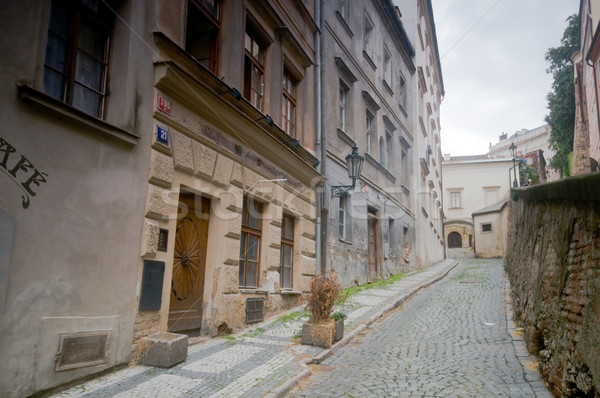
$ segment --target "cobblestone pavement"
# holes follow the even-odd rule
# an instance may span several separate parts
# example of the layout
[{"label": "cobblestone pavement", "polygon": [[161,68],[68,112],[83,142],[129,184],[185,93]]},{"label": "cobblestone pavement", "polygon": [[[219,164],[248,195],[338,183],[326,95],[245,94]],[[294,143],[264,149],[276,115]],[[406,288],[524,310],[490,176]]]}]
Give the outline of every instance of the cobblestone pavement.
[{"label": "cobblestone pavement", "polygon": [[[290,316],[265,322],[235,335],[222,338],[208,339],[202,343],[190,346],[187,360],[173,368],[167,369],[144,366],[134,366],[96,378],[50,396],[63,398],[68,397],[85,397],[90,398],[113,397],[205,397],[218,398],[280,396],[291,388],[294,382],[310,373],[304,360],[336,351],[300,344],[298,339],[306,313],[297,311]],[[345,325],[345,332],[347,336],[357,332],[420,289],[443,277],[457,262],[453,260],[446,260],[425,270],[409,274],[393,284],[360,292],[349,299],[340,310],[348,314]],[[345,337],[337,346],[345,344],[349,339]]]},{"label": "cobblestone pavement", "polygon": [[314,368],[314,374],[289,393],[290,397],[552,397],[541,383],[533,362],[527,353],[512,320],[510,304],[506,305],[508,285],[501,260],[462,259],[459,264],[445,279],[428,289],[421,291],[399,309],[372,325],[366,333]]}]

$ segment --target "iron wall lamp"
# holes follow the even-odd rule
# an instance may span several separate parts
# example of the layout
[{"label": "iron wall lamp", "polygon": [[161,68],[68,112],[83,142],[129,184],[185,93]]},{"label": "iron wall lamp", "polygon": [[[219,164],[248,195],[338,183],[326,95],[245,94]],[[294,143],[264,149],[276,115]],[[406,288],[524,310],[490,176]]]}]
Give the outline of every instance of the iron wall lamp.
[{"label": "iron wall lamp", "polygon": [[348,190],[352,190],[355,188],[356,182],[360,175],[364,158],[359,155],[357,146],[355,144],[352,149],[352,153],[346,156],[345,160],[347,165],[348,175],[352,182],[352,185],[346,185],[332,186],[332,196],[339,197],[347,194]]}]

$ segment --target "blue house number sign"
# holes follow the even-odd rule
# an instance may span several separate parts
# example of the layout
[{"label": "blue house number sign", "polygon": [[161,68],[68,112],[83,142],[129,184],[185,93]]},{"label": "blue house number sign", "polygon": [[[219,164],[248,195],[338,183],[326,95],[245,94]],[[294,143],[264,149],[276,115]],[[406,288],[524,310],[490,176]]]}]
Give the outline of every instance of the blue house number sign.
[{"label": "blue house number sign", "polygon": [[157,126],[157,141],[164,144],[168,146],[169,144],[169,131],[166,129],[159,126]]}]

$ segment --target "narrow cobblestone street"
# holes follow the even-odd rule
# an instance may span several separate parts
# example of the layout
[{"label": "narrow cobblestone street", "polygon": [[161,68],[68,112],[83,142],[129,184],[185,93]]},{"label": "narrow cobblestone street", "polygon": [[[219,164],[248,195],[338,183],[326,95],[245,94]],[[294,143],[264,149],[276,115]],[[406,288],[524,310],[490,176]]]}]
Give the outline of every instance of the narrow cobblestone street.
[{"label": "narrow cobblestone street", "polygon": [[535,366],[522,347],[522,341],[513,341],[509,332],[511,320],[506,317],[507,284],[502,260],[463,259],[447,277],[433,286],[422,291],[398,309],[372,325],[364,334],[319,365],[314,365],[313,375],[289,393],[289,397],[469,397],[551,397],[534,370]]}]

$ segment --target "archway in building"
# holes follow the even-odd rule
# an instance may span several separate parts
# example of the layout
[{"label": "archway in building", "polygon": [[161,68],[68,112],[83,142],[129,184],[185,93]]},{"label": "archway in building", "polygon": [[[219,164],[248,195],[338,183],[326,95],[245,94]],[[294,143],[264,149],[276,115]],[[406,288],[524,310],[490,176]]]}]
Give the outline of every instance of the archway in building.
[{"label": "archway in building", "polygon": [[457,232],[451,232],[448,236],[448,248],[461,248],[462,246],[462,239],[461,235]]}]

